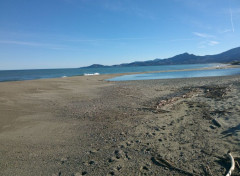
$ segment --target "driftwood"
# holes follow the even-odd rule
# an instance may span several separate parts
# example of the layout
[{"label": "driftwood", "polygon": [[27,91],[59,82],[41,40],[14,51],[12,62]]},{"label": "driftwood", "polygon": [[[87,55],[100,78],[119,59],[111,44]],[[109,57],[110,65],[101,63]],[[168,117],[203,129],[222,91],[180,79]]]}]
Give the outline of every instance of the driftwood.
[{"label": "driftwood", "polygon": [[218,120],[214,119],[212,121],[215,126],[220,127],[222,126],[220,122]]},{"label": "driftwood", "polygon": [[192,90],[180,96],[178,96],[172,97],[168,99],[162,100],[158,103],[156,108],[159,109],[164,106],[167,105],[171,105],[178,101],[183,99],[195,97],[200,95],[198,94],[199,90],[200,89],[195,89],[197,90]]},{"label": "driftwood", "polygon": [[235,168],[235,162],[233,157],[231,153],[230,152],[229,150],[228,155],[231,161],[231,166],[226,176],[231,176],[231,175]]}]

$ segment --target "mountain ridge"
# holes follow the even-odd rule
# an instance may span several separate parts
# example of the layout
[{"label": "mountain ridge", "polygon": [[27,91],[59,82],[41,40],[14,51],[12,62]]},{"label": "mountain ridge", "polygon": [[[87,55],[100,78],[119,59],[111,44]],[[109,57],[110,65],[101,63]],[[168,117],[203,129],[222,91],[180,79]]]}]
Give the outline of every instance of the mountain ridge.
[{"label": "mountain ridge", "polygon": [[173,57],[162,59],[157,58],[153,60],[141,61],[137,61],[129,63],[125,63],[114,65],[107,65],[95,64],[85,67],[80,67],[83,68],[91,68],[110,67],[121,67],[140,66],[151,66],[166,65],[170,65],[189,64],[197,64],[216,63],[229,63],[233,62],[240,61],[240,47],[236,47],[236,48],[231,49],[218,54],[212,55],[199,56],[192,54],[187,53],[187,52],[173,56]]}]

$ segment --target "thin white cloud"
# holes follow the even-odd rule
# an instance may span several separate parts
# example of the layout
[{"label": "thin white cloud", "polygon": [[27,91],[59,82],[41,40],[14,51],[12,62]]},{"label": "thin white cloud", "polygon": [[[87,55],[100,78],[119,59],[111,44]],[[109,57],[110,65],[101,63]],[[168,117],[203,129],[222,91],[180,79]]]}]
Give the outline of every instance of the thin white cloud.
[{"label": "thin white cloud", "polygon": [[220,42],[211,40],[208,40],[200,42],[198,48],[205,48],[210,46],[214,46],[220,44]]},{"label": "thin white cloud", "polygon": [[234,32],[235,31],[234,26],[233,20],[233,16],[231,6],[230,8],[230,19],[232,28],[232,32]]},{"label": "thin white cloud", "polygon": [[196,40],[193,38],[178,38],[180,39],[176,39],[168,40],[171,42],[183,41],[187,41]]},{"label": "thin white cloud", "polygon": [[209,40],[208,45],[213,46],[218,45],[220,43],[217,41],[210,41]]},{"label": "thin white cloud", "polygon": [[0,44],[9,44],[18,45],[22,45],[36,47],[43,47],[51,49],[55,49],[53,50],[57,49],[57,50],[61,49],[65,49],[65,47],[63,46],[61,46],[53,44],[42,43],[32,42],[23,41],[9,40],[0,40]]},{"label": "thin white cloud", "polygon": [[233,32],[232,31],[232,29],[226,29],[218,32],[222,34],[223,33]]},{"label": "thin white cloud", "polygon": [[186,41],[197,40],[194,38],[180,38],[165,40],[163,40],[159,38],[142,37],[142,38],[140,37],[138,38],[118,38],[102,39],[79,39],[67,40],[65,41],[72,42],[102,42],[107,41],[105,42],[111,41],[109,42],[114,41],[124,41],[129,40],[127,41],[138,40],[151,40],[159,42],[173,42]]},{"label": "thin white cloud", "polygon": [[44,45],[40,43],[30,42],[19,41],[7,40],[0,40],[0,43],[5,44],[12,44],[21,45],[36,46],[41,46]]},{"label": "thin white cloud", "polygon": [[195,32],[193,32],[193,34],[199,37],[204,38],[214,38],[215,36],[203,33]]},{"label": "thin white cloud", "polygon": [[116,41],[131,40],[144,40],[155,39],[153,38],[108,38],[104,39],[105,38],[101,39],[78,39],[68,40],[66,41],[75,42],[93,42],[108,41]]}]

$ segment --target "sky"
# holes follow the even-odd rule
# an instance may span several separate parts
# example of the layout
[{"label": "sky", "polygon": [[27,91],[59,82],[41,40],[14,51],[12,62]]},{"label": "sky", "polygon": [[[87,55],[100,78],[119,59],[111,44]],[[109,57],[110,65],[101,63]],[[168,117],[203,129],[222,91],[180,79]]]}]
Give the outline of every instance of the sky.
[{"label": "sky", "polygon": [[17,69],[63,68],[74,68],[96,64],[108,65],[140,61],[151,60],[157,58],[166,58],[186,52],[193,54],[200,55],[216,54],[240,46],[240,0],[20,0],[0,0],[0,70]]}]

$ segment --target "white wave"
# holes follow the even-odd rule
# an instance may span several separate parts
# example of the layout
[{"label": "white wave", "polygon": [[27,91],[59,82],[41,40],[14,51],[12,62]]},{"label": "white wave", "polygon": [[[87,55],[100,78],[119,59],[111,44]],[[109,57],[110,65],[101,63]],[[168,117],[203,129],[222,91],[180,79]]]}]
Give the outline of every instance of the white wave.
[{"label": "white wave", "polygon": [[226,67],[230,65],[231,64],[220,64],[218,65],[217,65],[213,68],[220,69],[225,68]]},{"label": "white wave", "polygon": [[98,73],[84,73],[84,76],[90,76],[97,75],[101,75]]},{"label": "white wave", "polygon": [[68,76],[62,76],[62,78],[66,78]]}]

